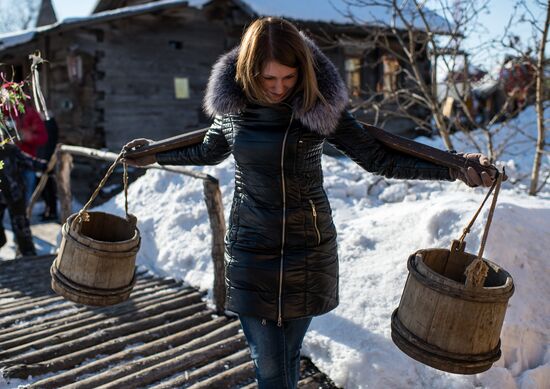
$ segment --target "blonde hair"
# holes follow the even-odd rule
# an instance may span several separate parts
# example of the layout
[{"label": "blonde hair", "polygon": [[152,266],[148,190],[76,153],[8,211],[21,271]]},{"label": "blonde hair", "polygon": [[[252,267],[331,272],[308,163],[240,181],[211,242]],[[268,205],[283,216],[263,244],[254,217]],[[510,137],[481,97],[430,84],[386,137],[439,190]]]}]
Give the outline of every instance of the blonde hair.
[{"label": "blonde hair", "polygon": [[264,65],[269,61],[275,61],[286,66],[298,69],[298,80],[292,93],[302,93],[303,97],[302,109],[306,112],[312,108],[318,99],[325,102],[324,96],[319,92],[315,70],[315,64],[311,50],[298,30],[293,24],[283,19],[270,17],[255,20],[247,29],[242,36],[236,68],[236,81],[242,87],[245,94],[250,101],[264,104],[269,103],[269,99],[261,85],[260,76]]}]

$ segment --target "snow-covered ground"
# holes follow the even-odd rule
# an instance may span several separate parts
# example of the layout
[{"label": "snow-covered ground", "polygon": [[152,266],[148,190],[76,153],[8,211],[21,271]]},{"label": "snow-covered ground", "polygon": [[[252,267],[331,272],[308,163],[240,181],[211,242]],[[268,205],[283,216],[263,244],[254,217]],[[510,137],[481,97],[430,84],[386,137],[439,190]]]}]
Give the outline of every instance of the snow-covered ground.
[{"label": "snow-covered ground", "polygon": [[[502,332],[502,358],[484,373],[466,376],[446,373],[426,366],[408,357],[393,344],[390,335],[390,318],[399,301],[408,272],[406,266],[407,257],[417,249],[433,247],[448,248],[452,239],[457,239],[484,197],[487,189],[472,189],[460,183],[385,180],[364,171],[348,159],[324,157],[325,187],[332,205],[336,227],[339,233],[340,275],[340,305],[335,311],[314,319],[304,342],[304,352],[341,387],[348,388],[458,388],[530,389],[550,387],[550,269],[546,255],[550,252],[550,190],[548,186],[536,197],[526,196],[533,147],[521,149],[523,134],[508,132],[504,136],[514,136],[514,146],[502,158],[510,178],[501,191],[484,256],[500,265],[513,276],[516,289],[508,308]],[[138,217],[143,242],[138,257],[139,264],[159,274],[184,279],[190,284],[211,291],[213,278],[210,248],[211,234],[200,180],[176,174],[152,170],[129,187],[129,210]],[[229,159],[217,166],[194,168],[219,178],[227,216],[233,188],[233,160]],[[467,251],[477,254],[486,214],[485,210],[467,238]],[[530,107],[516,119],[524,132],[535,134],[534,110]],[[99,208],[110,213],[123,214],[123,197],[119,196]],[[468,151],[457,135],[455,148]],[[437,140],[421,140],[443,148]],[[550,163],[548,154],[544,162],[547,170]]]}]

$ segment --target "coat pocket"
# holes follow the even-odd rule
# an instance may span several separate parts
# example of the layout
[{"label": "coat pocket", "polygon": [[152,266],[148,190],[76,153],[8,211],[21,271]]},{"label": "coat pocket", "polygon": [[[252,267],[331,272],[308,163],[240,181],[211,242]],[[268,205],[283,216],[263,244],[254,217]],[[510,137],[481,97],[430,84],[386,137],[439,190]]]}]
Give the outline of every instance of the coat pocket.
[{"label": "coat pocket", "polygon": [[318,225],[318,216],[316,208],[314,202],[310,198],[309,203],[310,203],[313,220],[313,224],[317,239],[317,244],[318,246],[321,242],[321,236],[320,231]]}]

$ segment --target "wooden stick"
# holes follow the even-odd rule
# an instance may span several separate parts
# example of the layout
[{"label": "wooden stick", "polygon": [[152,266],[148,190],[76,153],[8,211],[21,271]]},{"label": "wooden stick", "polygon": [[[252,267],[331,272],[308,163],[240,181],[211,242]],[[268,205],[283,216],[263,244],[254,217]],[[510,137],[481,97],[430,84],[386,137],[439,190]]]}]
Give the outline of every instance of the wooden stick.
[{"label": "wooden stick", "polygon": [[[177,376],[167,381],[165,381],[149,389],[167,389],[183,387],[187,385],[199,382],[203,379],[220,374],[227,370],[229,368],[237,366],[250,361],[250,353],[247,348],[239,351],[224,358],[216,360],[206,365],[191,371],[180,372]],[[252,369],[252,376],[254,376],[254,372]],[[229,386],[225,381],[225,386]],[[210,386],[211,388],[216,386]]]},{"label": "wooden stick", "polygon": [[[121,371],[123,375],[114,380],[109,380],[102,388],[115,388],[136,389],[143,388],[150,384],[157,382],[174,374],[183,369],[189,369],[198,367],[208,363],[210,361],[222,358],[238,351],[246,346],[245,340],[243,334],[229,335],[224,338],[216,342],[194,350],[187,350],[183,348],[177,348],[167,351],[165,355],[170,355],[169,358],[153,361],[152,365],[146,358],[125,365],[126,369]],[[119,366],[111,370],[118,370]]]},{"label": "wooden stick", "polygon": [[59,149],[63,152],[69,153],[72,155],[88,157],[94,159],[113,162],[118,158],[118,154],[112,152],[100,150],[78,146],[67,145],[63,144]]},{"label": "wooden stick", "polygon": [[421,159],[430,162],[450,168],[461,169],[465,169],[472,166],[478,173],[485,171],[495,178],[498,174],[497,169],[493,166],[484,166],[475,161],[463,157],[459,155],[435,148],[388,132],[377,127],[362,123],[362,124],[368,131],[372,135],[383,144],[390,148]]},{"label": "wooden stick", "polygon": [[212,231],[212,256],[214,267],[214,276],[213,295],[214,301],[218,314],[223,314],[224,310],[225,300],[224,248],[225,224],[224,213],[221,193],[218,180],[210,176],[211,180],[204,180],[204,194]]},{"label": "wooden stick", "polygon": [[182,147],[201,143],[208,129],[206,128],[197,130],[154,142],[149,145],[126,151],[124,155],[126,157],[136,158],[161,152],[176,149]]},{"label": "wooden stick", "polygon": [[[121,364],[125,361],[129,362],[138,358],[143,359],[174,347],[185,345],[189,351],[194,350],[208,344],[212,339],[209,334],[216,334],[214,338],[216,341],[227,337],[226,327],[228,326],[228,322],[226,318],[221,317],[193,327],[153,341],[131,348],[126,348],[114,354],[106,355],[105,357],[96,359],[50,378],[34,383],[38,388],[56,388],[74,383],[72,387],[81,389],[88,388],[95,388],[102,383],[109,382],[109,366],[117,366]],[[94,374],[90,378],[93,382],[88,385],[81,376]],[[97,376],[106,374],[107,378],[101,377],[98,383]],[[70,359],[72,354],[66,355]],[[77,385],[82,382],[82,386]],[[56,360],[51,360],[55,363]]]},{"label": "wooden stick", "polygon": [[[7,328],[0,330],[0,343],[12,339],[18,339],[26,337],[32,339],[42,338],[45,334],[52,334],[51,328],[56,327],[56,333],[105,319],[106,316],[119,315],[140,310],[147,309],[152,306],[156,306],[167,301],[172,300],[176,293],[164,293],[164,289],[158,290],[150,291],[155,288],[155,283],[145,283],[141,285],[139,279],[133,290],[132,295],[131,304],[122,304],[91,310],[85,307],[75,305],[73,310],[67,310],[65,313],[56,315],[52,320],[45,319],[41,320],[39,324],[33,321],[21,325],[14,328]],[[195,290],[189,287],[182,290],[190,292]],[[165,307],[165,309],[174,309],[169,307]]]},{"label": "wooden stick", "polygon": [[[129,362],[116,366],[87,378],[79,379],[76,383],[66,386],[66,389],[95,389],[104,384],[110,383],[123,377],[144,372],[144,369],[166,361],[174,361],[177,356],[187,356],[192,360],[201,356],[209,358],[202,350],[198,353],[192,353],[193,351],[204,348],[216,343],[237,335],[241,324],[237,321],[233,321],[209,333],[196,336],[189,342],[189,335],[186,331],[172,335],[144,345],[125,350],[109,357],[91,363],[86,366],[104,362],[108,359],[111,364],[116,360],[130,360]],[[187,331],[197,331],[203,326],[210,326],[209,322],[195,327]],[[187,368],[182,364],[176,368],[181,369]],[[130,386],[122,385],[115,387],[128,388]],[[185,343],[181,344],[181,337]],[[244,348],[244,338],[242,342]],[[136,360],[136,356],[141,357]]]},{"label": "wooden stick", "polygon": [[[13,357],[9,363],[28,364],[37,363],[47,358],[53,358],[67,353],[72,352],[93,346],[111,339],[123,333],[131,326],[135,320],[138,324],[141,319],[153,320],[148,316],[161,311],[169,304],[159,304],[154,307],[93,323],[57,334],[29,343],[0,352],[2,359]],[[180,305],[194,305],[201,302],[201,295],[197,292],[177,298],[174,302]],[[203,305],[197,305],[193,308],[196,312],[203,308]],[[117,326],[115,330],[105,331],[101,330],[113,326]],[[31,349],[37,350],[21,355],[21,351],[25,351]]]},{"label": "wooden stick", "polygon": [[[12,377],[17,377],[24,378],[29,375],[38,376],[54,371],[68,370],[72,373],[71,369],[86,360],[92,359],[99,355],[111,355],[124,350],[129,344],[144,344],[155,340],[162,336],[168,336],[173,334],[191,329],[201,324],[211,321],[211,311],[205,311],[203,306],[199,312],[194,313],[187,307],[177,311],[183,313],[182,319],[174,321],[167,321],[163,324],[153,327],[142,329],[138,327],[132,327],[137,332],[128,332],[119,337],[98,343],[87,348],[70,353],[64,354],[53,359],[49,359],[27,365],[18,365],[11,367],[7,373]],[[58,388],[64,384],[77,381],[78,376],[67,374],[62,377],[54,376],[50,381],[50,385],[56,383],[50,387]],[[39,387],[43,388],[47,386],[43,382]]]},{"label": "wooden stick", "polygon": [[[66,336],[68,331],[80,328],[90,329],[92,325],[108,320],[107,315],[103,314],[94,315],[88,312],[83,315],[79,315],[56,325],[54,328],[49,327],[42,331],[38,331],[33,328],[28,329],[28,334],[5,340],[0,342],[0,349],[5,350],[18,346],[24,345],[25,349],[36,348],[34,349],[42,348],[46,346],[56,344],[63,340],[74,339]],[[176,294],[171,294],[167,296],[159,296],[164,299],[159,299],[158,304],[177,296]],[[137,309],[129,309],[126,313],[138,315]],[[187,306],[183,308],[176,308],[176,310],[189,308]],[[78,334],[77,337],[84,334],[84,330],[82,334]],[[202,302],[197,304],[205,305]],[[142,305],[140,309],[145,309]],[[51,341],[53,336],[55,341]]]},{"label": "wooden stick", "polygon": [[[391,149],[399,151],[409,155],[414,156],[426,161],[451,168],[464,169],[472,167],[480,173],[484,171],[488,172],[491,176],[496,176],[499,172],[492,166],[485,166],[456,154],[450,153],[388,132],[380,128],[361,122],[361,123],[369,133],[382,143]],[[134,150],[127,151],[125,156],[134,158],[175,149],[186,146],[197,144],[203,140],[208,128],[202,129],[176,136],[152,143]]]},{"label": "wooden stick", "polygon": [[203,381],[194,384],[188,387],[188,389],[205,389],[237,386],[244,381],[252,380],[255,376],[254,363],[250,360],[237,366],[232,367],[225,371],[219,373]]},{"label": "wooden stick", "polygon": [[32,214],[32,210],[36,202],[44,189],[49,178],[49,173],[55,169],[57,163],[58,153],[61,145],[57,144],[54,152],[51,156],[50,160],[48,162],[46,170],[43,173],[32,195],[26,210],[27,216],[30,221]]},{"label": "wooden stick", "polygon": [[[34,309],[39,309],[45,306],[62,301],[64,297],[51,295],[48,295],[43,297],[33,299],[30,301],[20,298],[17,299],[19,303],[18,305],[14,305],[13,307],[8,309],[3,305],[0,309],[0,314],[5,314],[6,311],[8,311],[10,315],[17,313],[23,312]],[[1,347],[5,349],[9,347]],[[6,295],[1,297],[6,298]]]},{"label": "wooden stick", "polygon": [[57,166],[58,171],[57,174],[58,196],[60,200],[61,209],[60,216],[60,223],[63,225],[67,219],[72,213],[72,200],[70,176],[73,164],[72,163],[72,156],[66,152],[61,152]]},{"label": "wooden stick", "polygon": [[[116,153],[78,146],[62,145],[60,149],[62,152],[66,152],[72,155],[86,157],[98,160],[114,162],[118,156]],[[203,179],[207,179],[207,175],[204,173],[192,171],[181,166],[162,166],[158,164],[154,164],[152,165],[144,166],[143,169],[155,169],[168,171],[182,174],[196,178]],[[129,155],[127,151],[124,155]],[[196,142],[200,144],[200,141]]]}]

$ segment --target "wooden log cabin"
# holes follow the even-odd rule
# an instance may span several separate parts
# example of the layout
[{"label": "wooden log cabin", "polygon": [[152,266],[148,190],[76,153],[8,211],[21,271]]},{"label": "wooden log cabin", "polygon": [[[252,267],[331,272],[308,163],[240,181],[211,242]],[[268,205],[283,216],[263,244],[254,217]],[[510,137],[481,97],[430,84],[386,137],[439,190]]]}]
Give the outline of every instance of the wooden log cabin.
[{"label": "wooden log cabin", "polygon": [[[99,0],[91,16],[69,19],[24,31],[0,35],[0,63],[9,64],[22,78],[29,75],[28,55],[38,49],[48,62],[41,70],[41,81],[48,108],[56,118],[60,128],[60,142],[118,151],[127,140],[139,137],[160,139],[207,126],[210,120],[203,114],[201,104],[211,66],[220,55],[237,44],[244,28],[255,18],[261,15],[283,16],[291,20],[312,37],[339,68],[351,91],[350,102],[358,101],[388,83],[388,64],[382,60],[385,53],[372,39],[383,31],[380,27],[351,23],[327,0],[310,0],[312,7],[304,7],[302,1],[212,0],[165,0],[155,1],[133,0]],[[389,117],[382,125],[397,133],[405,133],[415,125],[411,122]],[[431,83],[429,54],[425,53],[418,58],[424,63],[426,83]],[[368,116],[367,109],[362,114]]]}]

